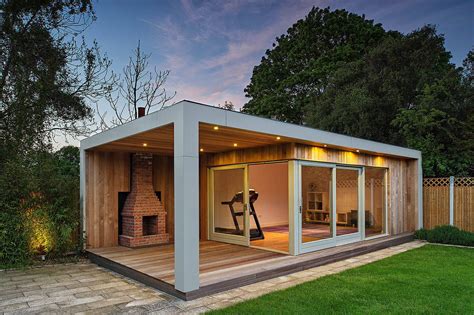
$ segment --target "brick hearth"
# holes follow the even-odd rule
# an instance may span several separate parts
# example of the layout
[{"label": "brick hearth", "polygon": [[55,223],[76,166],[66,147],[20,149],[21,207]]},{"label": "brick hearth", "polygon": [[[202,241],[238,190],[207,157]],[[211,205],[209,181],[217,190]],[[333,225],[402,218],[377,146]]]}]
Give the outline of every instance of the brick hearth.
[{"label": "brick hearth", "polygon": [[153,188],[152,175],[152,154],[142,153],[137,153],[132,156],[132,179],[131,190],[126,200],[121,214],[122,218],[122,235],[118,236],[120,245],[131,247],[137,247],[167,243],[169,242],[169,236],[166,232],[166,212],[161,202],[157,197]]}]

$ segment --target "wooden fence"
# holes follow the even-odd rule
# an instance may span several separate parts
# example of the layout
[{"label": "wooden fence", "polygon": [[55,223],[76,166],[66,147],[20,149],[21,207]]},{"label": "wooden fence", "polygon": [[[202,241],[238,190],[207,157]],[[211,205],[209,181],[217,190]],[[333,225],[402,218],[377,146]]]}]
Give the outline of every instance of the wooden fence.
[{"label": "wooden fence", "polygon": [[441,178],[425,178],[423,184],[423,223],[425,228],[431,229],[438,225],[449,224],[454,225],[463,230],[474,232],[474,177],[445,177]]}]

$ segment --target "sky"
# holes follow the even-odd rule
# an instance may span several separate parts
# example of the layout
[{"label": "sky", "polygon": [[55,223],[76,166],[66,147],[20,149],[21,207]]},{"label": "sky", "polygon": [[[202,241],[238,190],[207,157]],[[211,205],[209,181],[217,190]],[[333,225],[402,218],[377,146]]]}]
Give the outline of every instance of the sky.
[{"label": "sky", "polygon": [[258,65],[266,50],[270,48],[276,37],[286,32],[289,27],[308,13],[312,6],[338,8],[343,8],[351,12],[362,14],[389,29],[407,33],[426,24],[435,24],[441,34],[445,35],[447,49],[453,54],[452,62],[460,66],[468,51],[474,47],[474,1],[459,0],[445,1],[430,0],[420,1],[413,0],[407,1],[340,1],[272,0],[210,1],[174,0],[170,1],[156,0],[99,0],[95,5],[97,21],[90,26],[85,35],[89,39],[95,38],[101,47],[113,61],[113,68],[119,73],[127,63],[128,59],[139,40],[144,51],[152,54],[150,64],[162,70],[171,70],[166,87],[168,91],[177,93],[175,101],[187,99],[212,105],[222,104],[226,101],[232,101],[238,109],[246,102],[244,89],[249,82],[254,65]]},{"label": "sky", "polygon": [[304,18],[313,6],[321,7],[342,8],[374,20],[386,29],[408,33],[427,24],[435,24],[440,33],[445,35],[446,47],[452,54],[452,62],[460,66],[468,51],[474,47],[474,0],[416,0],[378,1],[355,0],[333,1],[283,0],[194,1],[190,0],[99,0],[94,3],[97,19],[84,34],[89,41],[96,39],[102,49],[113,62],[114,71],[120,73],[140,40],[143,51],[151,54],[150,65],[160,70],[171,70],[165,87],[169,93],[177,92],[174,102],[185,99],[216,106],[230,100],[237,109],[246,103],[244,89],[250,81],[253,67],[258,65],[266,50],[270,48],[276,37],[281,35],[298,20]]}]

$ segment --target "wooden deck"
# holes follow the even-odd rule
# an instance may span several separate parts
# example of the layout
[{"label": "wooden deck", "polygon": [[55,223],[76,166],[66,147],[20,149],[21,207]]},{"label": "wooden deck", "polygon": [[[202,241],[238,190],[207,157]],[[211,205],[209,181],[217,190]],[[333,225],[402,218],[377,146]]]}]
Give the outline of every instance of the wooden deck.
[{"label": "wooden deck", "polygon": [[[214,276],[224,270],[229,270],[236,266],[244,266],[274,258],[283,256],[285,255],[272,252],[241,246],[211,241],[200,241],[200,280],[201,286],[219,282],[219,277]],[[155,278],[159,279],[170,284],[174,284],[174,245],[165,245],[134,249],[121,246],[95,249],[88,250],[90,252],[131,268]]]},{"label": "wooden deck", "polygon": [[173,245],[158,246],[136,249],[132,249],[120,246],[87,250],[89,257],[93,262],[141,282],[186,300],[193,299],[214,293],[303,270],[345,259],[409,241],[413,238],[411,233],[394,236],[383,237],[372,240],[337,247],[297,256],[291,256],[263,250],[211,241],[201,241],[200,246],[200,289],[190,292],[184,293],[174,289],[174,250]]}]

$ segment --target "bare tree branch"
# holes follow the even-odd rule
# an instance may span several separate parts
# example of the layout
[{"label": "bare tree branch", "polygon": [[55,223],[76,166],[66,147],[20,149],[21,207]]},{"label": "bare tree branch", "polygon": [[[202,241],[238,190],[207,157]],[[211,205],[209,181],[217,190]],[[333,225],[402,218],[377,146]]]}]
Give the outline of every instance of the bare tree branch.
[{"label": "bare tree branch", "polygon": [[[123,69],[123,78],[114,75],[114,79],[112,83],[108,85],[106,94],[104,99],[110,111],[100,109],[97,102],[96,111],[100,121],[98,124],[101,130],[106,130],[137,118],[138,114],[138,107],[144,107],[147,114],[152,110],[159,110],[166,106],[175,96],[176,92],[169,95],[164,87],[171,70],[160,71],[155,67],[149,71],[149,60],[152,55],[143,52],[139,41],[137,47],[134,51],[133,56],[129,57],[129,62]],[[110,113],[111,117],[106,116]]]}]

